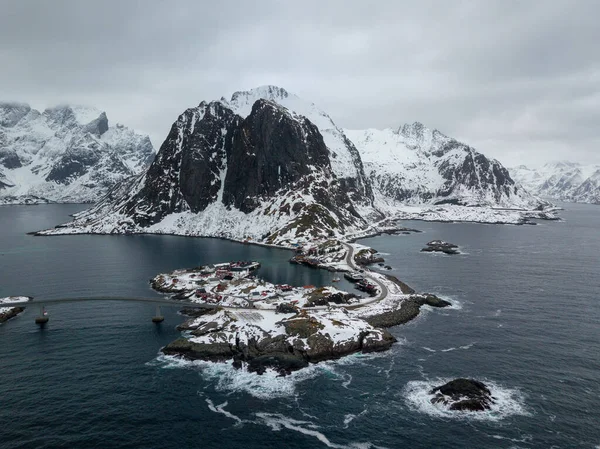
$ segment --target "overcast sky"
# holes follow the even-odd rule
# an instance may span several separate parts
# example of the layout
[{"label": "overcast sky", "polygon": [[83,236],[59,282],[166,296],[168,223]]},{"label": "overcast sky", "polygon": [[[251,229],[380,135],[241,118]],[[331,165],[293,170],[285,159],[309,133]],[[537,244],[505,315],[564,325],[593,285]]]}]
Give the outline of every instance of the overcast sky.
[{"label": "overcast sky", "polygon": [[385,128],[418,121],[469,144],[508,165],[566,159],[600,164],[600,1],[491,1],[278,1],[182,1],[0,0],[0,100],[23,101],[39,109],[59,103],[89,104],[106,111],[111,122],[120,122],[149,134],[158,148],[173,122],[186,107],[261,85],[273,83],[317,104],[329,114],[338,125],[347,128]]}]

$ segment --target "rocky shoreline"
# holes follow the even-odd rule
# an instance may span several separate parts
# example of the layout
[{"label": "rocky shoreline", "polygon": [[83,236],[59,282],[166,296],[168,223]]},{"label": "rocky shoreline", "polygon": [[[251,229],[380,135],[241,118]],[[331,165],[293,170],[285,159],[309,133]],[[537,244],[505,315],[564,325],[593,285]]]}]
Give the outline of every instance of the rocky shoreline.
[{"label": "rocky shoreline", "polygon": [[[364,270],[380,285],[379,297],[363,299],[331,287],[273,285],[258,278],[254,274],[236,271],[236,264],[224,263],[159,274],[151,280],[151,287],[161,292],[176,293],[178,298],[215,304],[216,308],[204,310],[183,309],[181,313],[192,317],[178,327],[185,335],[161,349],[165,355],[215,362],[230,361],[234,367],[261,374],[270,368],[282,376],[306,367],[311,363],[338,358],[358,352],[366,353],[388,350],[396,340],[386,329],[415,319],[424,304],[436,307],[445,307],[451,304],[433,295],[418,294],[411,287],[394,277]],[[312,257],[326,257],[336,263],[345,257],[345,252],[334,243],[316,248]],[[377,251],[359,246],[359,253],[367,259]]]},{"label": "rocky shoreline", "polygon": [[161,351],[167,355],[182,356],[190,360],[202,360],[216,362],[232,361],[233,366],[237,368],[245,366],[248,371],[262,374],[267,369],[273,369],[281,375],[285,375],[314,363],[338,358],[357,352],[369,353],[387,350],[396,340],[388,331],[376,328],[363,321],[351,316],[343,309],[331,310],[326,313],[318,313],[302,311],[296,314],[277,314],[273,312],[264,312],[267,323],[244,322],[240,315],[230,310],[216,309],[184,324],[183,328],[191,329],[189,338],[182,337],[164,347]]},{"label": "rocky shoreline", "polygon": [[21,307],[11,307],[10,310],[6,311],[0,311],[0,323],[4,323],[10,319],[15,317],[24,311],[25,309]]},{"label": "rocky shoreline", "polygon": [[5,322],[17,316],[26,309],[23,307],[2,307],[2,303],[7,303],[22,302],[24,303],[32,300],[34,298],[27,296],[11,296],[9,297],[0,298],[0,324]]},{"label": "rocky shoreline", "polygon": [[394,310],[366,317],[365,320],[374,327],[381,328],[388,328],[399,325],[405,324],[414,319],[419,315],[421,307],[425,305],[438,308],[448,307],[452,304],[432,294],[412,294],[409,298],[402,301],[399,308]]}]

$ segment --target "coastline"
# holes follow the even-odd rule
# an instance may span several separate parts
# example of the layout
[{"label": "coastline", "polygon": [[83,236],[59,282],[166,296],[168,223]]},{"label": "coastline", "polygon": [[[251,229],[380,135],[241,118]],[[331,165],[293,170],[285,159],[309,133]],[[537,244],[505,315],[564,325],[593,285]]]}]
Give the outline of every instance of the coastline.
[{"label": "coastline", "polygon": [[[233,291],[214,277],[215,268],[221,269],[226,263],[158,274],[151,282],[153,288],[164,293],[175,293],[195,302],[199,289],[194,296],[195,285],[202,285],[201,301],[222,302],[224,306],[197,313],[178,327],[185,334],[161,349],[162,354],[188,359],[218,362],[229,361],[237,368],[246,367],[249,371],[261,374],[270,369],[283,376],[317,362],[338,358],[358,352],[364,353],[387,351],[397,339],[385,329],[407,323],[418,316],[421,306],[426,304],[436,307],[447,307],[449,303],[433,295],[420,294],[394,276],[374,272],[367,267],[362,268],[364,277],[380,286],[375,296],[349,302],[342,292],[332,287],[295,287],[287,298],[277,292],[277,286],[256,278],[237,275],[228,281],[235,286]],[[343,262],[317,264],[317,268],[339,271],[353,271],[359,268],[353,259],[357,248],[345,242],[336,241],[343,250]],[[258,301],[251,302],[239,293],[248,294],[256,288]],[[317,291],[319,296],[324,294],[321,305],[310,304],[310,299]],[[213,282],[198,281],[201,275]],[[222,292],[215,298],[215,292]]]},{"label": "coastline", "polygon": [[25,303],[30,301],[34,298],[27,296],[11,296],[7,297],[0,298],[0,324],[1,324],[11,319],[16,317],[26,310],[24,307],[2,307],[2,303]]}]

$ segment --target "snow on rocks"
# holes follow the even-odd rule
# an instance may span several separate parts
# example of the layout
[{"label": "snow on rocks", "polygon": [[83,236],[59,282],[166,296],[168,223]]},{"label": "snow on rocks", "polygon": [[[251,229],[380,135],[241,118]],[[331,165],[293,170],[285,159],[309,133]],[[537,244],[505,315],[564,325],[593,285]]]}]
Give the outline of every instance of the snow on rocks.
[{"label": "snow on rocks", "polygon": [[245,365],[249,372],[264,373],[266,369],[274,369],[283,375],[317,362],[340,357],[357,352],[370,352],[387,350],[396,339],[385,330],[375,328],[363,320],[354,317],[343,310],[311,311],[303,310],[296,314],[278,314],[273,311],[263,311],[222,309],[193,320],[192,337],[179,339],[164,347],[162,351],[168,355],[179,355],[193,360],[198,359],[212,361],[233,360],[234,366],[241,367]]},{"label": "snow on rocks", "polygon": [[600,165],[585,165],[568,161],[549,162],[538,168],[529,168],[523,165],[510,169],[511,175],[529,191],[538,195],[564,201],[600,204]]},{"label": "snow on rocks", "polygon": [[[333,287],[274,285],[256,277],[249,267],[258,267],[255,262],[237,262],[210,265],[160,274],[151,280],[152,287],[164,293],[176,293],[175,298],[217,306],[212,309],[194,313],[194,317],[180,326],[185,335],[162,349],[165,354],[218,362],[233,360],[234,366],[261,374],[267,369],[273,369],[283,375],[317,362],[358,352],[386,351],[396,339],[382,328],[408,321],[418,314],[419,307],[425,303],[435,305],[437,298],[432,295],[415,295],[412,289],[394,278],[365,270],[365,276],[380,286],[373,297],[361,298]],[[331,250],[330,254],[339,254],[340,249],[334,240],[321,246],[321,250]],[[355,247],[342,244],[345,253],[350,249],[355,252]]]},{"label": "snow on rocks", "polygon": [[64,105],[46,109],[43,114],[23,104],[0,103],[0,203],[37,204],[32,198],[55,202],[94,202],[101,198],[112,186],[124,179],[141,172],[149,163],[155,154],[148,136],[143,136],[121,125],[110,126],[106,114],[94,108]]},{"label": "snow on rocks", "polygon": [[32,298],[27,296],[10,296],[8,297],[0,298],[0,323],[7,321],[7,320],[16,316],[25,310],[21,307],[1,307],[3,303],[10,303],[21,302],[25,303],[26,302],[31,301]]}]

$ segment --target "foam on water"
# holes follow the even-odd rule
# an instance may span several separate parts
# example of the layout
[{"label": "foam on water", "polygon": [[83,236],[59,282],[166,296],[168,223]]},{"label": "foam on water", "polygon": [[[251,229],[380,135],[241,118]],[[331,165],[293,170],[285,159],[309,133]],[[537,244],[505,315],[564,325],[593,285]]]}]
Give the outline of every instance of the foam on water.
[{"label": "foam on water", "polygon": [[452,347],[438,350],[423,346],[422,349],[429,352],[433,353],[440,352],[449,352],[457,350],[467,350],[471,348],[475,345],[475,342],[473,342],[469,344],[456,347]]},{"label": "foam on water", "polygon": [[439,403],[432,404],[430,391],[436,387],[444,384],[453,379],[434,379],[436,380],[418,381],[412,381],[407,384],[403,391],[403,395],[409,407],[414,410],[436,417],[443,418],[461,419],[487,421],[498,421],[510,416],[519,415],[527,416],[530,414],[525,407],[523,394],[517,389],[506,388],[487,380],[483,381],[490,389],[495,401],[490,410],[482,412],[460,411],[450,411],[447,406]]},{"label": "foam on water", "polygon": [[296,420],[285,416],[281,414],[271,413],[256,413],[257,418],[274,431],[280,431],[285,428],[286,429],[301,433],[305,435],[313,437],[328,447],[338,449],[368,449],[372,448],[383,449],[369,442],[351,442],[347,444],[338,444],[331,441],[319,430],[319,426],[307,421]]},{"label": "foam on water", "polygon": [[159,366],[165,369],[197,369],[205,380],[214,384],[217,391],[228,393],[246,393],[259,399],[266,400],[288,397],[294,397],[297,385],[307,380],[324,375],[336,381],[341,381],[343,387],[348,388],[352,380],[351,374],[338,372],[335,368],[357,364],[365,364],[370,360],[382,357],[381,353],[373,353],[365,354],[357,353],[336,360],[312,364],[305,368],[285,376],[280,376],[278,372],[270,369],[261,375],[252,372],[248,372],[245,368],[239,369],[234,368],[230,362],[210,362],[198,360],[190,361],[179,357],[160,355],[147,365]]},{"label": "foam on water", "polygon": [[227,401],[219,405],[215,405],[210,399],[206,398],[206,401],[208,405],[209,410],[213,411],[213,412],[222,414],[229,418],[230,418],[236,421],[236,426],[242,426],[243,420],[237,416],[228,411],[223,408],[229,405]]},{"label": "foam on water", "polygon": [[343,422],[344,426],[343,428],[345,429],[349,427],[349,424],[357,418],[365,415],[368,411],[368,410],[365,406],[365,409],[357,415],[353,414],[346,414]]}]

